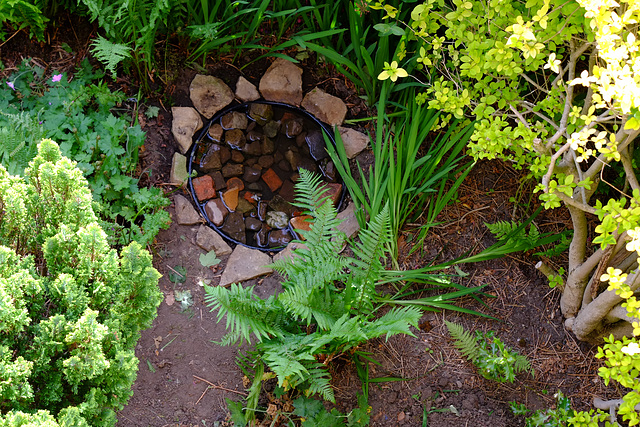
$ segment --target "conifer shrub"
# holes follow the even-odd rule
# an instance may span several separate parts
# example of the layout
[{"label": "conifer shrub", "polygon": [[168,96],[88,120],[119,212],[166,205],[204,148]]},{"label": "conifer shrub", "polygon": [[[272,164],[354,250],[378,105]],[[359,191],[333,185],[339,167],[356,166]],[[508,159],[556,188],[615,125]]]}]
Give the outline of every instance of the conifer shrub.
[{"label": "conifer shrub", "polygon": [[118,253],[110,247],[93,211],[92,197],[85,178],[72,161],[62,156],[58,145],[51,140],[42,140],[38,147],[38,154],[29,164],[23,178],[11,175],[0,165],[0,426],[114,426],[116,421],[115,411],[121,409],[132,394],[131,387],[136,377],[138,361],[133,352],[142,328],[150,326],[162,297],[157,286],[160,275],[152,266],[151,255],[134,241]]}]

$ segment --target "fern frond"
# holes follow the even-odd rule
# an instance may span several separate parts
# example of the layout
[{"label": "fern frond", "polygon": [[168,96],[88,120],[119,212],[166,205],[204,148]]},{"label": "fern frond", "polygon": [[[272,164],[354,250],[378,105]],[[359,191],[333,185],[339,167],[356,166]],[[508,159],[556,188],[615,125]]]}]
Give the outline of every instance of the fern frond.
[{"label": "fern frond", "polygon": [[364,327],[365,333],[369,339],[385,335],[387,340],[391,335],[404,334],[414,336],[408,326],[418,327],[418,322],[422,315],[422,311],[415,307],[395,307],[377,320],[371,322]]},{"label": "fern frond", "polygon": [[309,376],[307,380],[309,384],[308,388],[304,391],[307,396],[318,394],[324,399],[333,403],[335,403],[335,399],[334,392],[330,384],[331,376],[325,366],[319,363],[314,363],[314,367],[308,367],[307,369]]},{"label": "fern frond", "polygon": [[338,351],[342,352],[365,341],[369,338],[361,326],[362,320],[360,317],[350,317],[349,314],[344,314],[341,318],[335,321],[328,333],[316,332],[315,337],[310,351],[315,354],[324,346],[330,346],[322,352],[334,353]]},{"label": "fern frond", "polygon": [[212,311],[218,310],[217,322],[220,322],[226,315],[226,327],[229,332],[222,340],[220,344],[228,345],[245,340],[250,344],[250,337],[252,332],[259,342],[272,336],[282,336],[283,314],[282,308],[277,306],[273,297],[265,300],[256,297],[252,287],[244,289],[240,284],[232,284],[230,288],[205,286],[205,301]]},{"label": "fern frond", "polygon": [[529,372],[533,375],[534,373],[529,360],[524,356],[520,354],[516,353],[515,352],[515,356],[514,369],[516,373],[523,372]]},{"label": "fern frond", "polygon": [[116,73],[116,67],[123,61],[131,58],[131,52],[132,50],[129,46],[112,42],[101,36],[97,36],[99,37],[91,43],[91,53],[99,60],[112,75],[115,79]]},{"label": "fern frond", "polygon": [[512,240],[516,242],[520,242],[525,241],[530,244],[535,244],[540,237],[540,233],[532,223],[528,233],[524,226],[522,229],[518,230],[523,225],[514,221],[509,222],[505,221],[499,221],[492,224],[485,223],[485,225],[497,240]]},{"label": "fern frond", "polygon": [[479,354],[479,347],[476,338],[467,331],[459,324],[447,321],[444,321],[454,341],[453,344],[464,356],[472,362],[475,361]]},{"label": "fern frond", "polygon": [[306,283],[302,282],[292,282],[287,284],[286,288],[278,297],[279,301],[286,310],[302,319],[308,326],[314,319],[320,329],[328,329],[334,324],[336,320],[344,311],[344,304],[340,295],[335,293],[325,293],[321,291],[316,287],[312,288]]},{"label": "fern frond", "polygon": [[266,340],[259,344],[259,349],[263,351],[263,359],[269,367],[277,376],[279,385],[287,389],[308,380],[308,371],[303,361],[316,361],[311,351],[309,346],[313,339],[313,335],[288,335],[282,338]]},{"label": "fern frond", "polygon": [[328,190],[327,188],[322,189],[321,187],[322,183],[321,176],[305,169],[300,169],[300,178],[296,183],[295,187],[296,193],[295,201],[294,205],[310,212],[314,211],[319,207],[324,195]]}]

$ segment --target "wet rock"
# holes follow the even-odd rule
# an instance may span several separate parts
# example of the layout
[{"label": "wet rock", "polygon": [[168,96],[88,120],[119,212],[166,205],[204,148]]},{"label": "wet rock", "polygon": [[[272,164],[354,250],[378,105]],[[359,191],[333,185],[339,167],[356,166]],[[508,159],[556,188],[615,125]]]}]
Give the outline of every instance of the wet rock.
[{"label": "wet rock", "polygon": [[222,231],[233,240],[246,244],[246,236],[244,220],[242,213],[238,212],[231,212],[227,217],[224,223],[221,228]]},{"label": "wet rock", "polygon": [[232,188],[222,193],[221,197],[224,203],[228,210],[232,212],[235,211],[238,205],[239,195],[239,188]]},{"label": "wet rock", "polygon": [[301,133],[296,137],[296,144],[298,147],[302,147],[304,144],[306,140],[307,132],[305,131]]},{"label": "wet rock", "polygon": [[192,225],[201,222],[201,217],[187,198],[177,193],[174,197],[175,210],[176,214],[176,222],[181,225]]},{"label": "wet rock", "polygon": [[[243,195],[243,198],[253,206],[257,206],[258,203],[262,195],[254,193],[250,191],[246,191]],[[257,211],[253,212],[252,211],[254,217],[258,216],[257,215]]]},{"label": "wet rock", "polygon": [[244,198],[239,198],[236,210],[242,214],[246,214],[251,211],[255,209],[255,207],[248,201]]},{"label": "wet rock", "polygon": [[278,166],[282,171],[287,172],[291,171],[291,167],[289,162],[286,160],[281,160],[278,164]]},{"label": "wet rock", "polygon": [[273,156],[267,155],[263,155],[258,159],[258,163],[261,167],[266,169],[271,167],[273,165],[274,161],[274,160]]},{"label": "wet rock", "polygon": [[266,217],[266,223],[271,227],[277,229],[282,229],[288,226],[289,219],[288,215],[284,212],[278,211],[268,211]]},{"label": "wet rock", "polygon": [[338,173],[333,162],[327,158],[323,160],[320,164],[320,168],[322,173],[327,180],[331,182],[336,182],[337,177]]},{"label": "wet rock", "polygon": [[243,180],[249,183],[253,183],[258,181],[260,179],[261,175],[261,171],[255,168],[251,167],[245,167],[244,170]]},{"label": "wet rock", "polygon": [[302,70],[291,62],[282,58],[277,58],[267,70],[259,82],[259,91],[266,100],[286,103],[293,105],[299,105],[302,100]]},{"label": "wet rock", "polygon": [[291,150],[287,150],[285,153],[285,158],[289,163],[292,170],[297,170],[300,160],[300,156],[296,153]]},{"label": "wet rock", "polygon": [[235,150],[232,150],[231,155],[231,159],[233,162],[240,163],[244,162],[245,159],[243,154],[239,151]]},{"label": "wet rock", "polygon": [[218,170],[222,168],[222,162],[220,152],[220,146],[216,144],[212,144],[200,163],[200,168],[205,172],[210,172],[214,170]]},{"label": "wet rock", "polygon": [[201,225],[196,236],[196,244],[204,250],[208,252],[213,250],[216,255],[219,256],[229,255],[233,251],[230,247],[217,232],[208,226]]},{"label": "wet rock", "polygon": [[261,176],[262,180],[265,182],[272,192],[276,191],[282,186],[282,181],[278,175],[277,175],[273,169],[267,169]]},{"label": "wet rock", "polygon": [[284,212],[288,216],[292,216],[292,215],[296,208],[284,198],[280,194],[276,194],[268,203],[268,205],[271,210],[276,211]]},{"label": "wet rock", "polygon": [[340,125],[343,123],[347,112],[347,108],[345,104],[341,99],[327,93],[317,87],[307,93],[302,101],[302,107],[317,118],[331,126]]},{"label": "wet rock", "polygon": [[262,191],[263,189],[262,184],[258,182],[253,182],[255,183],[247,183],[245,187],[249,190],[254,191]]},{"label": "wet rock", "polygon": [[266,224],[263,224],[262,227],[255,237],[257,246],[262,247],[266,247],[268,244],[268,237],[270,229]]},{"label": "wet rock", "polygon": [[170,183],[174,185],[185,185],[188,180],[189,175],[188,174],[186,165],[187,161],[186,157],[177,152],[173,154],[171,170],[170,175]]},{"label": "wet rock", "polygon": [[317,161],[321,160],[329,156],[327,152],[323,133],[319,130],[316,130],[309,132],[305,140],[308,146],[310,154],[313,158]]},{"label": "wet rock", "polygon": [[261,141],[261,154],[270,154],[274,153],[276,149],[274,141],[270,139],[271,138],[265,136]]},{"label": "wet rock", "polygon": [[207,76],[199,74],[193,78],[190,87],[190,98],[195,108],[205,117],[209,119],[216,113],[231,103],[234,98],[233,92],[222,80],[213,76]]},{"label": "wet rock", "polygon": [[225,141],[230,148],[237,150],[242,150],[246,144],[246,140],[245,135],[243,131],[239,129],[231,129],[233,130],[226,131],[224,137],[225,135]]},{"label": "wet rock", "polygon": [[[302,240],[304,240],[304,232],[310,231],[313,217],[309,215],[304,215],[300,216],[296,216],[290,219],[290,224],[291,228],[299,235]],[[300,230],[303,233],[299,233]]]},{"label": "wet rock", "polygon": [[295,117],[282,122],[282,127],[285,135],[289,138],[293,138],[302,133],[303,129],[303,124],[302,119],[298,117]]},{"label": "wet rock", "polygon": [[209,174],[212,178],[214,182],[214,188],[218,191],[224,190],[226,187],[226,182],[221,172],[222,171],[216,171],[209,173]]},{"label": "wet rock", "polygon": [[246,144],[244,147],[242,151],[249,155],[254,156],[259,156],[263,154],[262,151],[261,145],[262,145],[260,141],[257,141]]},{"label": "wet rock", "polygon": [[280,196],[284,199],[289,202],[294,202],[295,196],[295,188],[294,183],[290,180],[288,179],[284,181],[282,186],[279,192],[279,196]]},{"label": "wet rock", "polygon": [[258,103],[252,103],[249,108],[249,117],[253,119],[258,125],[263,126],[269,121],[273,118],[273,109],[271,105]]},{"label": "wet rock", "polygon": [[269,255],[258,250],[247,248],[239,244],[230,256],[225,269],[219,282],[219,286],[227,286],[233,283],[237,283],[267,274],[270,274],[273,270],[267,265],[271,264],[271,259]]},{"label": "wet rock", "polygon": [[290,231],[285,229],[281,229],[277,230],[269,232],[269,238],[268,247],[279,247],[286,246],[293,238],[293,237]]},{"label": "wet rock", "polygon": [[236,188],[240,191],[244,190],[245,185],[244,184],[243,180],[237,177],[233,177],[229,179],[228,179],[226,183],[227,188],[232,189],[232,188]]},{"label": "wet rock", "polygon": [[339,126],[338,128],[347,156],[349,159],[353,159],[368,146],[369,142],[369,137],[363,133],[350,128]]},{"label": "wet rock", "polygon": [[254,85],[245,78],[240,76],[236,84],[235,96],[239,99],[244,102],[254,101],[260,98],[260,95],[255,85]]},{"label": "wet rock", "polygon": [[262,222],[256,218],[254,218],[248,217],[250,218],[245,218],[245,226],[247,230],[254,231],[259,231],[262,227]]},{"label": "wet rock", "polygon": [[208,175],[203,176],[192,179],[192,183],[194,191],[198,200],[200,201],[204,201],[208,199],[214,198],[216,195],[212,177]]},{"label": "wet rock", "polygon": [[218,227],[222,225],[225,219],[229,212],[224,203],[220,198],[216,198],[208,201],[204,208],[206,214],[209,220]]},{"label": "wet rock", "polygon": [[192,144],[194,135],[198,130],[202,128],[203,124],[200,114],[192,107],[172,107],[172,133],[175,139],[179,143],[179,148],[182,154],[186,154]]},{"label": "wet rock", "polygon": [[274,262],[280,260],[288,261],[292,260],[297,256],[296,254],[297,250],[304,249],[309,249],[305,244],[297,242],[290,242],[285,249],[274,255],[273,260]]},{"label": "wet rock", "polygon": [[308,158],[305,157],[300,159],[297,170],[304,169],[316,173],[318,173],[318,167],[316,163],[312,160]]},{"label": "wet rock", "polygon": [[234,176],[242,176],[244,172],[244,165],[240,164],[228,163],[222,167],[222,175],[226,178],[228,178]]},{"label": "wet rock", "polygon": [[264,136],[263,134],[256,130],[251,130],[253,131],[247,132],[246,137],[247,141],[253,142],[256,141],[260,141]]},{"label": "wet rock", "polygon": [[248,122],[247,115],[237,111],[233,111],[226,114],[220,119],[220,123],[223,129],[228,130],[235,129],[239,129],[243,130],[247,128]]},{"label": "wet rock", "polygon": [[222,142],[222,138],[224,131],[222,127],[219,123],[215,123],[209,127],[208,133],[212,140],[219,143]]},{"label": "wet rock", "polygon": [[321,188],[326,188],[327,190],[323,195],[323,197],[328,197],[336,207],[340,200],[342,193],[342,185],[339,183],[327,183]]},{"label": "wet rock", "polygon": [[268,206],[267,202],[263,201],[259,201],[258,204],[257,215],[259,220],[261,221],[265,221],[266,217],[267,208]]},{"label": "wet rock", "polygon": [[220,157],[222,164],[226,164],[231,158],[231,150],[225,146],[220,146]]},{"label": "wet rock", "polygon": [[266,123],[263,128],[264,134],[269,138],[275,138],[280,128],[280,123],[277,122],[272,120]]}]

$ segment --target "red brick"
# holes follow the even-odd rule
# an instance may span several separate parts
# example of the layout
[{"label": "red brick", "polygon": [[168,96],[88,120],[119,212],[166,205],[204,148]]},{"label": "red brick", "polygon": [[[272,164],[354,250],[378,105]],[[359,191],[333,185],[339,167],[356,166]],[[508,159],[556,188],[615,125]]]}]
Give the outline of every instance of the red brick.
[{"label": "red brick", "polygon": [[[310,227],[312,223],[307,220],[314,218],[309,215],[303,215],[301,216],[296,216],[290,219],[290,223],[291,227],[297,232],[299,230],[306,231],[310,231]],[[303,241],[304,240],[303,233],[297,233]]]},{"label": "red brick", "polygon": [[243,196],[245,200],[255,206],[258,204],[258,199],[255,193],[248,191],[246,192],[245,192]]},{"label": "red brick", "polygon": [[208,175],[203,175],[203,176],[195,178],[192,181],[194,191],[198,200],[201,201],[207,200],[215,197],[216,194],[212,177]]},{"label": "red brick", "polygon": [[261,177],[268,186],[272,192],[276,191],[282,186],[283,182],[275,172],[274,170],[270,168],[262,174],[262,177]]}]

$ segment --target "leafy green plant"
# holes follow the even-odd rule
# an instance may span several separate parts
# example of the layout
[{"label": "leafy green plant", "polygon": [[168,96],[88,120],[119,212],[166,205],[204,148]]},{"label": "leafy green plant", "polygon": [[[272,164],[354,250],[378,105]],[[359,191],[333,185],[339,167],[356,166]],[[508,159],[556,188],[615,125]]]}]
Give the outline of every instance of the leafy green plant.
[{"label": "leafy green plant", "polygon": [[[354,257],[338,256],[345,236],[337,230],[336,208],[324,199],[320,178],[302,169],[300,180],[297,184],[296,206],[308,211],[314,218],[310,231],[304,233],[307,249],[301,248],[294,251],[295,260],[275,262],[272,267],[284,277],[282,292],[265,300],[256,297],[252,290],[233,283],[229,288],[205,286],[207,304],[218,311],[218,321],[226,316],[228,333],[220,343],[226,345],[244,341],[251,342],[251,333],[257,340],[255,358],[266,365],[277,377],[278,385],[286,391],[294,388],[308,395],[316,394],[329,401],[334,401],[334,394],[329,382],[330,376],[325,364],[360,344],[375,337],[402,334],[412,334],[409,327],[416,325],[422,311],[413,307],[393,308],[379,317],[374,317],[376,292],[375,285],[384,267],[382,261],[389,238],[388,210],[384,208],[360,234],[360,242],[352,244]],[[251,417],[255,408],[248,408],[246,415]]]},{"label": "leafy green plant", "polygon": [[575,425],[569,422],[569,419],[575,415],[575,411],[571,407],[571,401],[560,391],[555,396],[557,401],[555,409],[544,409],[533,411],[532,415],[528,415],[531,411],[527,409],[525,405],[514,402],[510,402],[511,409],[514,415],[522,415],[527,416],[526,421],[526,427],[569,427]]},{"label": "leafy green plant", "polygon": [[462,326],[452,322],[444,321],[454,341],[454,346],[479,369],[480,374],[485,378],[501,382],[513,382],[517,373],[524,372],[534,373],[528,360],[523,356],[503,344],[500,339],[495,337],[493,332],[483,333],[476,331],[475,337],[465,330]]},{"label": "leafy green plant", "polygon": [[135,110],[131,111],[123,108],[126,97],[122,92],[112,90],[101,80],[102,74],[94,73],[86,60],[71,78],[64,74],[55,74],[49,77],[45,76],[44,70],[25,61],[0,89],[0,134],[6,142],[0,145],[0,161],[12,173],[19,174],[34,154],[37,142],[44,137],[49,137],[57,140],[64,155],[76,161],[87,178],[95,200],[101,204],[96,208],[113,243],[124,245],[133,240],[145,245],[151,242],[160,229],[167,227],[170,219],[164,208],[170,203],[161,190],[154,188],[138,188],[138,179],[133,176],[138,163],[138,151],[144,143],[145,134],[135,122],[137,115]]},{"label": "leafy green plant", "polygon": [[12,24],[16,26],[18,31],[28,27],[30,33],[30,37],[34,37],[40,41],[44,41],[44,30],[46,29],[48,20],[41,9],[31,1],[25,0],[8,0],[0,2],[0,40],[6,40],[6,34],[4,30],[6,24]]},{"label": "leafy green plant", "polygon": [[150,326],[162,297],[157,285],[160,274],[152,267],[151,256],[134,241],[119,252],[111,248],[92,208],[92,197],[82,173],[71,160],[62,156],[58,145],[50,140],[42,140],[38,146],[38,153],[24,173],[25,179],[11,175],[0,165],[0,285],[0,420],[0,425],[12,426],[33,425],[53,427],[74,425],[83,426],[115,426],[115,412],[121,409],[131,396],[138,365],[134,350],[142,329]]}]

